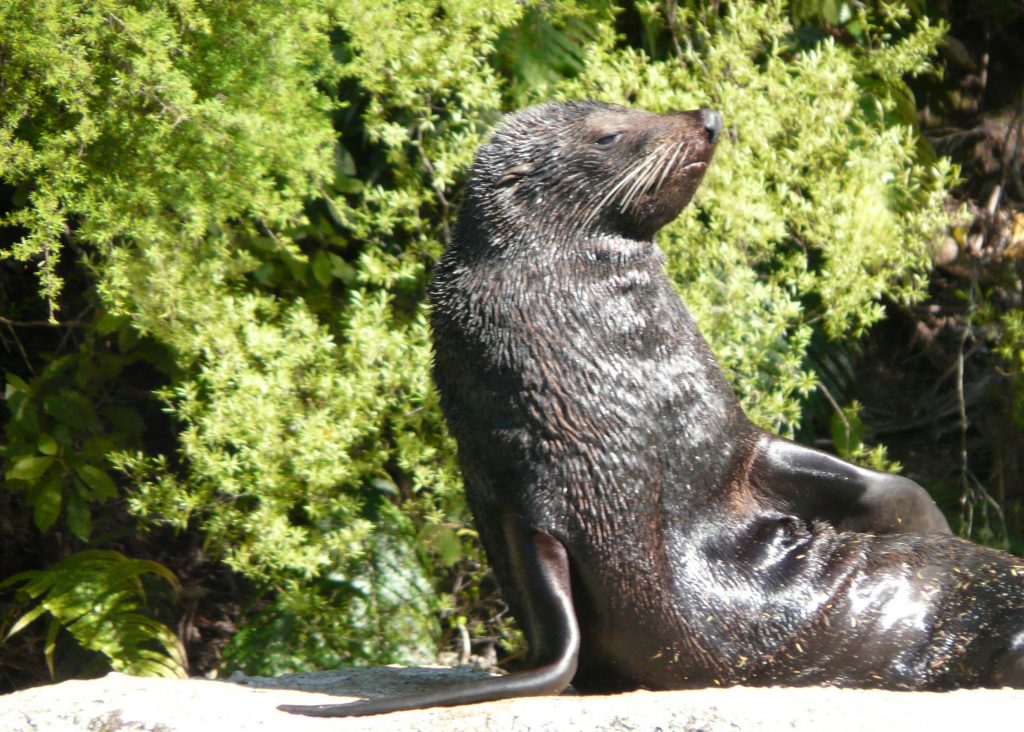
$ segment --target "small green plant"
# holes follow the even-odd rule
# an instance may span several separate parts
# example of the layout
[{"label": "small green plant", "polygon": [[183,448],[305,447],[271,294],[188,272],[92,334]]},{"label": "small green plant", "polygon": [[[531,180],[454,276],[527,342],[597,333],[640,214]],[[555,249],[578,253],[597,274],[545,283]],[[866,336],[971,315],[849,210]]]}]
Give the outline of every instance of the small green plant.
[{"label": "small green plant", "polygon": [[0,590],[16,587],[18,600],[36,602],[35,606],[19,618],[6,633],[5,639],[23,630],[46,613],[50,616],[46,634],[45,655],[51,676],[55,676],[54,655],[58,633],[62,629],[67,630],[83,648],[101,653],[108,659],[112,668],[131,674],[185,678],[187,666],[183,649],[172,629],[138,610],[147,602],[143,576],[150,575],[161,577],[177,593],[181,588],[175,575],[157,562],[129,558],[115,551],[83,550],[42,570],[25,571],[0,582]]},{"label": "small green plant", "polygon": [[864,426],[861,416],[863,406],[855,400],[848,405],[837,409],[833,412],[830,422],[830,431],[834,449],[840,457],[881,471],[899,473],[902,469],[901,463],[889,459],[884,445],[870,446],[864,442]]},{"label": "small green plant", "polygon": [[25,379],[12,372],[7,372],[4,402],[8,417],[4,427],[4,443],[0,450],[5,466],[1,488],[21,496],[32,511],[35,527],[43,534],[62,524],[81,542],[89,542],[93,534],[93,512],[121,493],[109,470],[110,452],[139,445],[144,426],[141,414],[131,399],[138,394],[124,378],[125,370],[140,359],[153,363],[166,362],[166,354],[152,342],[142,342],[128,325],[122,322],[123,330],[118,329],[118,319],[101,317],[71,352],[42,359],[44,365],[40,372]]}]

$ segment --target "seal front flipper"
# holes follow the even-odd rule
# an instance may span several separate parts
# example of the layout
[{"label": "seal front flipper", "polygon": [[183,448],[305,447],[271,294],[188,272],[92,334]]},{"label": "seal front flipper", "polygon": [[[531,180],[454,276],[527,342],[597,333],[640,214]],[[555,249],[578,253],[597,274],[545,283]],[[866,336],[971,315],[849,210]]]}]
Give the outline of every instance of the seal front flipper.
[{"label": "seal front flipper", "polygon": [[948,522],[924,489],[909,479],[860,467],[823,452],[766,433],[758,439],[749,470],[750,488],[779,510],[797,515],[806,520],[825,520],[842,530],[881,534],[898,533],[951,533]]},{"label": "seal front flipper", "polygon": [[512,521],[506,522],[504,536],[510,566],[525,603],[522,621],[536,666],[529,670],[434,691],[333,705],[280,705],[281,710],[302,715],[324,717],[365,716],[404,710],[475,703],[506,698],[560,693],[570,683],[576,671],[580,644],[580,635],[571,595],[568,553],[561,543],[550,535],[531,531]]}]

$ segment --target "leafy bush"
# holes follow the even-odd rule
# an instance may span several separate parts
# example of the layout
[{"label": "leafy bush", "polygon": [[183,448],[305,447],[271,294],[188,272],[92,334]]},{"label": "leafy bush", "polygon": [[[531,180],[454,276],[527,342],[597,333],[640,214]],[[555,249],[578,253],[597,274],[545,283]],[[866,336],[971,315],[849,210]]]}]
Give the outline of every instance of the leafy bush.
[{"label": "leafy bush", "polygon": [[[7,96],[0,103],[0,177],[14,191],[4,223],[24,234],[9,250],[19,260],[39,263],[41,291],[57,318],[61,256],[89,266],[102,305],[117,333],[145,334],[174,356],[171,384],[160,392],[178,441],[172,449],[111,442],[104,456],[121,470],[123,492],[142,526],[158,523],[203,531],[210,551],[269,594],[227,652],[232,663],[252,671],[276,672],[309,665],[402,660],[433,654],[448,600],[437,595],[445,568],[480,557],[468,534],[451,441],[445,432],[429,377],[430,353],[423,292],[430,266],[450,236],[464,177],[476,148],[505,110],[546,97],[588,96],[660,110],[710,105],[723,109],[730,130],[697,203],[660,238],[677,282],[756,422],[789,432],[800,422],[800,397],[814,389],[817,377],[804,366],[813,328],[840,339],[861,333],[881,316],[881,297],[909,300],[920,294],[931,232],[939,225],[948,165],[916,163],[913,132],[894,118],[901,74],[923,71],[941,32],[924,24],[896,39],[850,49],[822,39],[802,48],[780,3],[736,2],[719,14],[694,6],[667,17],[655,2],[615,11],[604,3],[437,0],[426,2],[136,3],[112,0],[102,3],[10,3],[0,19]],[[49,475],[48,442],[9,453],[11,479],[34,485]],[[73,465],[62,473],[84,501],[95,488]],[[538,73],[544,53],[532,41],[556,43],[558,62]],[[14,374],[7,381],[24,402],[35,387]],[[636,21],[646,30],[628,43],[615,28]],[[40,530],[53,526],[51,508],[35,509]],[[88,539],[83,520],[68,518],[73,534]]]}]

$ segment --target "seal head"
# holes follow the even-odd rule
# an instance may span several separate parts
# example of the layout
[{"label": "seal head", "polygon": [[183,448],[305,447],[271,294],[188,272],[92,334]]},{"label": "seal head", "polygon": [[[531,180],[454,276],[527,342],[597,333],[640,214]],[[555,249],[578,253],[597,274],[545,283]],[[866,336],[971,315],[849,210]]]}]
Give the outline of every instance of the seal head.
[{"label": "seal head", "polygon": [[483,218],[491,222],[506,222],[500,241],[522,240],[515,233],[532,237],[540,229],[549,237],[553,231],[572,235],[570,239],[591,235],[612,234],[649,241],[657,230],[676,217],[693,196],[712,157],[723,124],[720,113],[708,110],[661,115],[591,102],[540,105],[510,118],[479,151],[472,173],[468,212],[472,214],[472,202],[484,204]]}]

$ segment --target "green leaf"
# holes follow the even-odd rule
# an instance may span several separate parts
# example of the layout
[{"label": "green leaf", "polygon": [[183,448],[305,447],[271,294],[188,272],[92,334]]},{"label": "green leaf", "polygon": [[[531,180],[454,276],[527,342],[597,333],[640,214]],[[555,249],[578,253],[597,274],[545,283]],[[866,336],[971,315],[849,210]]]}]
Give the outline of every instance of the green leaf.
[{"label": "green leaf", "polygon": [[107,335],[126,325],[130,322],[128,317],[124,315],[115,315],[109,312],[104,312],[97,322],[95,328],[97,333],[101,335]]},{"label": "green leaf", "polygon": [[314,277],[320,285],[327,287],[333,279],[333,269],[331,260],[327,253],[320,249],[313,258],[312,269]]},{"label": "green leaf", "polygon": [[457,563],[463,556],[462,544],[454,530],[448,526],[428,524],[421,535],[425,535],[427,546],[439,556],[444,566],[450,567]]},{"label": "green leaf", "polygon": [[90,507],[78,492],[71,492],[68,498],[66,510],[66,519],[67,525],[74,535],[86,543],[90,539],[92,528],[92,520]]},{"label": "green leaf", "polygon": [[120,405],[111,405],[105,407],[101,412],[106,424],[110,425],[116,430],[131,436],[140,436],[146,426],[138,410],[129,407]]},{"label": "green leaf", "polygon": [[75,466],[74,471],[88,486],[97,500],[104,500],[116,497],[117,493],[117,487],[115,483],[106,472],[90,464],[80,464]]},{"label": "green leaf", "polygon": [[85,431],[97,429],[99,425],[96,415],[90,402],[82,394],[66,389],[61,389],[58,394],[47,395],[43,400],[44,408],[47,413],[66,426],[77,431]]},{"label": "green leaf", "polygon": [[139,336],[138,332],[135,328],[128,327],[117,330],[118,347],[121,353],[128,353],[136,346],[139,340]]},{"label": "green leaf", "polygon": [[[59,632],[62,626],[57,617],[53,617],[48,625],[47,631],[44,643],[44,655],[51,678],[55,679],[56,675],[54,659],[56,647],[56,640]],[[39,608],[46,608],[43,604]]]},{"label": "green leaf", "polygon": [[351,154],[341,143],[336,141],[334,147],[334,173],[336,178],[355,176],[357,172],[354,160]]},{"label": "green leaf", "polygon": [[[353,195],[362,192],[364,186],[363,181],[357,178],[347,177],[340,177],[334,181],[333,187],[337,192]],[[332,209],[335,205],[329,201],[329,205]]]},{"label": "green leaf", "polygon": [[74,440],[71,431],[67,425],[57,423],[53,429],[53,436],[59,445],[69,448],[73,446]]},{"label": "green leaf", "polygon": [[330,218],[340,227],[344,227],[347,221],[346,216],[339,210],[337,205],[330,196],[325,196],[324,199]]},{"label": "green leaf", "polygon": [[45,481],[37,485],[31,492],[29,501],[33,507],[35,524],[39,531],[44,533],[52,527],[59,517],[63,498],[63,487],[58,475],[54,475],[55,479]]},{"label": "green leaf", "polygon": [[49,590],[52,586],[55,580],[53,576],[44,571],[30,570],[12,576],[0,583],[0,589],[12,586],[20,582],[25,583],[19,588],[18,592],[30,598],[34,599],[38,597],[44,592]]},{"label": "green leaf", "polygon": [[8,372],[6,375],[7,383],[5,391],[5,399],[10,399],[13,393],[19,392],[27,395],[31,395],[31,388],[28,383],[16,375]]},{"label": "green leaf", "polygon": [[34,401],[26,395],[19,393],[14,395],[10,403],[13,413],[12,426],[16,427],[19,432],[27,436],[38,432],[39,428],[39,419],[38,410]]},{"label": "green leaf", "polygon": [[839,455],[848,459],[856,449],[862,444],[864,437],[864,426],[855,409],[847,409],[832,414],[830,426],[833,443]]},{"label": "green leaf", "polygon": [[59,450],[59,446],[56,440],[51,436],[44,433],[40,433],[37,442],[37,446],[40,453],[47,456],[55,456]]},{"label": "green leaf", "polygon": [[36,619],[46,611],[45,606],[39,605],[28,611],[17,620],[11,627],[4,639],[11,637],[32,623]]},{"label": "green leaf", "polygon": [[821,3],[821,7],[820,11],[823,19],[831,25],[837,25],[839,22],[839,10],[837,0],[825,0]]},{"label": "green leaf", "polygon": [[41,477],[54,462],[55,458],[48,455],[41,456],[30,456],[19,459],[4,475],[9,480],[13,479],[24,480],[30,482],[35,482]]},{"label": "green leaf", "polygon": [[329,255],[331,262],[333,276],[339,279],[347,285],[352,286],[356,281],[358,276],[355,268],[341,257],[332,253]]},{"label": "green leaf", "polygon": [[74,355],[69,354],[52,360],[46,366],[42,373],[43,379],[48,380],[54,379],[76,363],[76,359]]},{"label": "green leaf", "polygon": [[106,456],[115,449],[114,442],[111,435],[101,434],[90,436],[82,443],[79,452],[79,457],[86,462],[103,462]]},{"label": "green leaf", "polygon": [[261,284],[267,286],[271,285],[274,283],[277,276],[276,269],[272,262],[266,261],[253,274],[254,278]]},{"label": "green leaf", "polygon": [[401,495],[398,487],[391,478],[385,475],[384,475],[371,478],[370,484],[377,490],[383,493],[394,496]]}]

